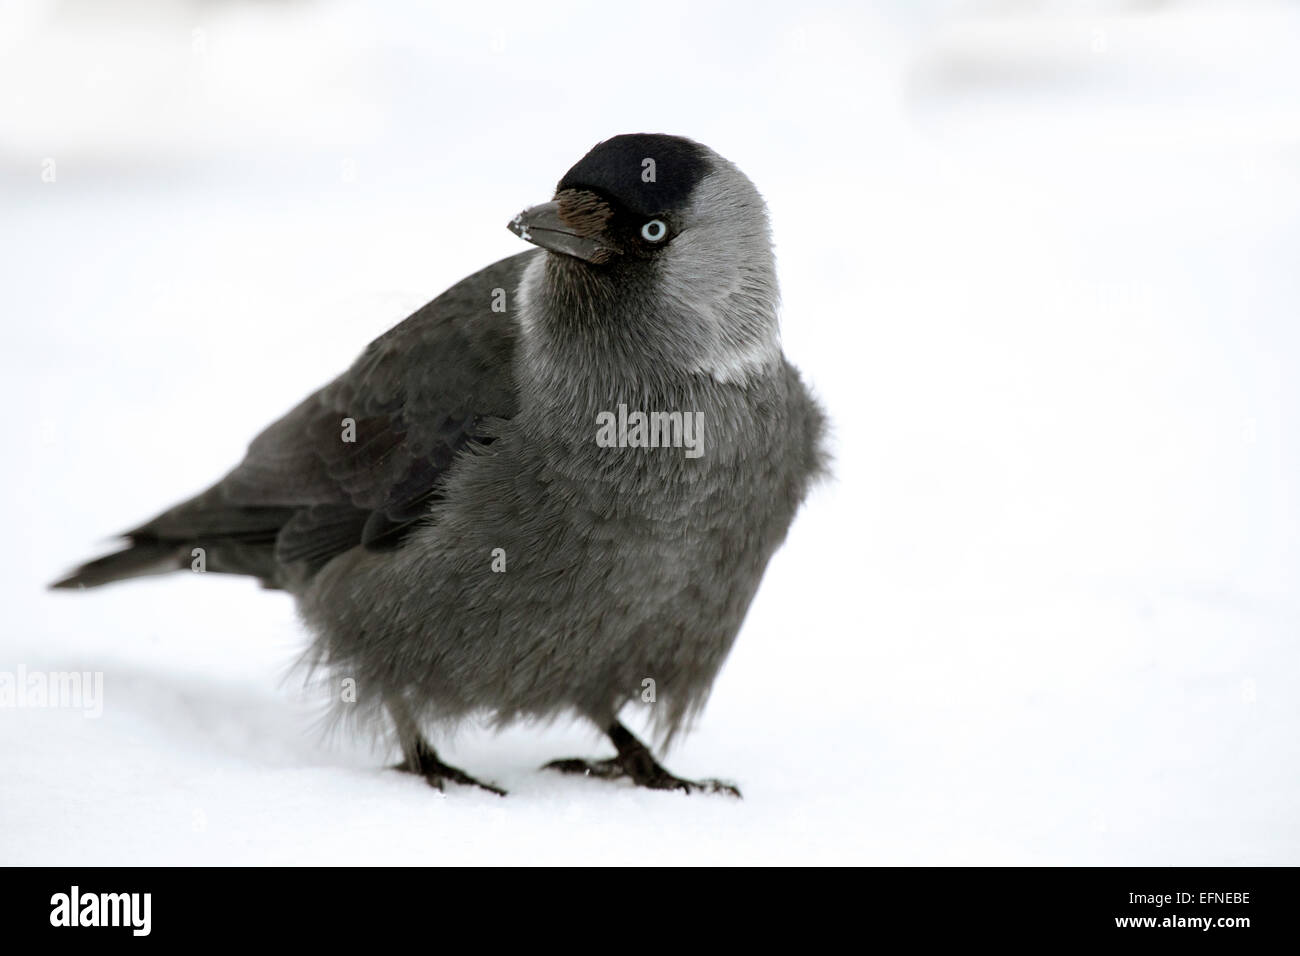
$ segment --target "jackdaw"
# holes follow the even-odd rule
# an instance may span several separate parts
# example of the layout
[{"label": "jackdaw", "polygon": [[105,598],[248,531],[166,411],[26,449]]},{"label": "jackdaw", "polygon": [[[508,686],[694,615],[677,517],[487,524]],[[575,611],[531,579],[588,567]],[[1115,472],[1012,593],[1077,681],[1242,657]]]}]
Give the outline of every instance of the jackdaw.
[{"label": "jackdaw", "polygon": [[738,791],[727,783],[676,778],[617,718],[626,703],[645,700],[662,747],[697,715],[742,623],[765,569],[823,463],[824,415],[782,353],[778,335],[778,291],[766,206],[748,177],[705,145],[666,134],[630,134],[602,141],[563,176],[551,201],[527,208],[508,227],[535,247],[467,277],[369,345],[351,368],[254,438],[243,461],[213,487],[124,535],[126,547],[81,567],[53,587],[84,588],[162,570],[193,569],[248,575],[292,594],[314,638],[306,662],[356,691],[336,708],[396,738],[407,768],[441,789],[445,779],[500,791],[441,761],[424,732],[479,715],[500,726],[522,719],[582,715],[608,735],[618,753],[607,760],[557,760],[546,766],[661,789]]}]

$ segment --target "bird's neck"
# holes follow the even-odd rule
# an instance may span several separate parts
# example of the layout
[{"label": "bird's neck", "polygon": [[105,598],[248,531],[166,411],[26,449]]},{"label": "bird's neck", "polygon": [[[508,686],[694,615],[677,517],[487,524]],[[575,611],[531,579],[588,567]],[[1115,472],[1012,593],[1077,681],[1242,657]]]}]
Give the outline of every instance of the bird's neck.
[{"label": "bird's neck", "polygon": [[684,303],[625,283],[617,286],[548,254],[541,254],[526,267],[518,291],[519,346],[515,371],[523,407],[565,409],[584,412],[609,407],[611,399],[645,405],[707,399],[712,393],[746,385],[750,380],[770,375],[782,362],[777,328],[775,288],[754,296],[735,296],[714,304]]}]

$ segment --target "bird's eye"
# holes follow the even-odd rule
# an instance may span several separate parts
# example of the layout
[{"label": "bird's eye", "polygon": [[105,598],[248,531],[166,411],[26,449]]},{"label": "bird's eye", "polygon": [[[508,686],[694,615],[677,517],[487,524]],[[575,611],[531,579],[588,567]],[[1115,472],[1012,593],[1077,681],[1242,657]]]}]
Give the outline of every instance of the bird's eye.
[{"label": "bird's eye", "polygon": [[654,219],[645,223],[641,230],[641,237],[650,242],[657,242],[661,241],[666,237],[668,229],[666,223],[658,219]]}]

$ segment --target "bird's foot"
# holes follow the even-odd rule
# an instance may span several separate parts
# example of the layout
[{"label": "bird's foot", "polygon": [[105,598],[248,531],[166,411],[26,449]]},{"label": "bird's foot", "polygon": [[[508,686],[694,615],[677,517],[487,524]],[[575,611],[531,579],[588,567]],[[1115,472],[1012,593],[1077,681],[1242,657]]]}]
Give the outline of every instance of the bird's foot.
[{"label": "bird's foot", "polygon": [[567,758],[550,761],[542,768],[568,774],[578,774],[612,780],[627,777],[639,786],[662,790],[680,790],[686,793],[699,792],[724,793],[737,797],[742,795],[735,785],[714,779],[690,780],[677,777],[656,764],[654,770],[647,772],[639,772],[624,766],[620,758],[590,760],[579,758]]},{"label": "bird's foot", "polygon": [[735,785],[714,779],[694,781],[680,778],[672,774],[656,761],[649,750],[617,722],[609,732],[620,752],[616,757],[591,760],[580,758],[558,759],[545,764],[543,768],[569,774],[578,774],[606,779],[630,778],[637,786],[660,790],[679,790],[689,794],[693,792],[722,793],[741,798],[741,793]]},{"label": "bird's foot", "polygon": [[407,756],[405,760],[393,766],[392,769],[421,775],[431,787],[443,792],[446,781],[480,788],[500,796],[508,795],[506,791],[493,785],[481,782],[459,769],[443,763],[431,746],[421,740]]}]

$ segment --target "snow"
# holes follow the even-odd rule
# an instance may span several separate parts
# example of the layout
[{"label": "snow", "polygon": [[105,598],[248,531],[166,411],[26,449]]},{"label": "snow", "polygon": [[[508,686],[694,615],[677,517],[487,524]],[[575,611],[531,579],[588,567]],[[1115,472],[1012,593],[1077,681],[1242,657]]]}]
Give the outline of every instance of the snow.
[{"label": "snow", "polygon": [[[67,708],[0,708],[0,864],[462,863],[1300,864],[1300,649],[1300,519],[1297,104],[1300,11],[1274,4],[1074,5],[922,4],[758,6],[740,16],[695,4],[523,6],[136,4],[107,19],[90,4],[31,4],[0,11],[0,257],[7,346],[0,360],[0,397],[7,412],[0,671],[102,672],[103,715]],[[746,799],[658,793],[538,771],[551,758],[610,752],[581,724],[462,731],[440,745],[446,760],[511,791],[506,799],[453,786],[444,794],[384,767],[394,756],[317,732],[318,701],[290,673],[305,639],[288,599],[244,581],[185,574],[77,595],[42,588],[111,535],[218,478],[258,429],[343,368],[368,341],[461,276],[522,247],[504,226],[599,138],[634,130],[677,131],[709,143],[749,173],[771,204],[784,296],[783,341],[835,421],[836,479],[815,492],[773,564],[701,723],[665,760],[679,775],[733,778]]]}]

